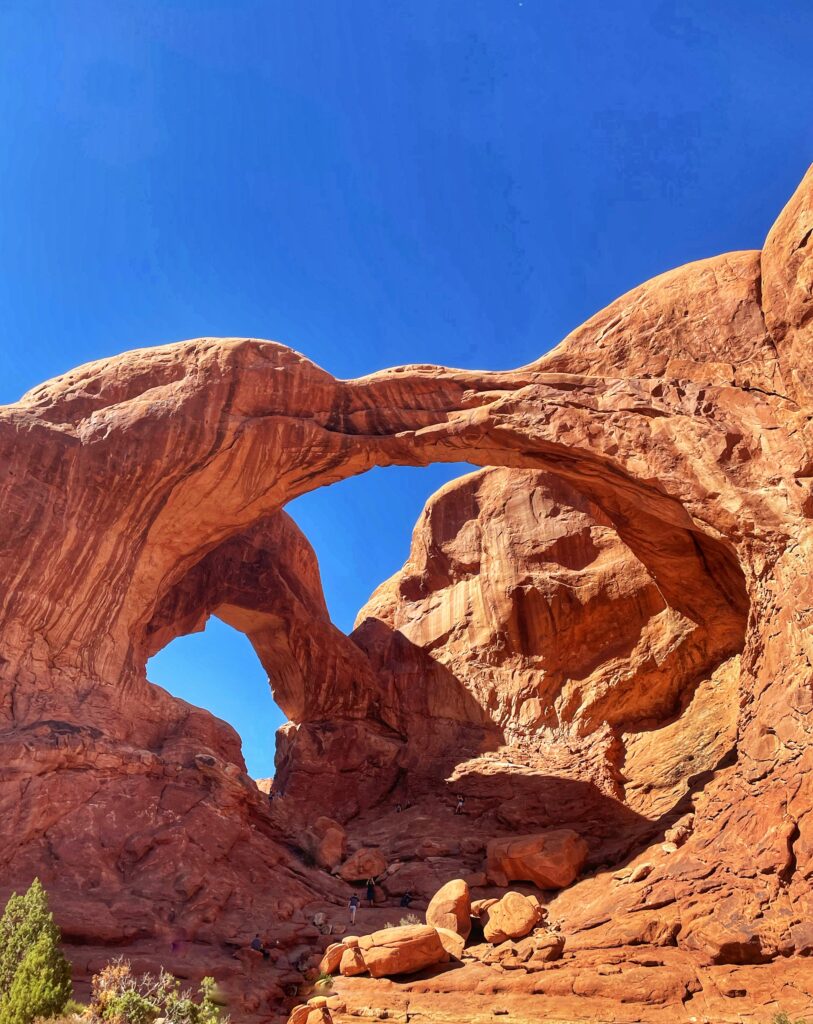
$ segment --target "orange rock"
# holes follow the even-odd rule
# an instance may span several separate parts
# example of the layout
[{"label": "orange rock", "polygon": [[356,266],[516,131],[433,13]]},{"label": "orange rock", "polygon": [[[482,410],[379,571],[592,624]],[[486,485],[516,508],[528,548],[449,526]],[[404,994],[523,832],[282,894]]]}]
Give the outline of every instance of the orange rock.
[{"label": "orange rock", "polygon": [[375,978],[415,973],[433,965],[448,960],[448,955],[435,928],[425,925],[409,925],[384,929],[363,937],[360,941],[364,958],[371,976]]},{"label": "orange rock", "polygon": [[493,840],[488,844],[486,873],[493,883],[504,886],[510,881],[529,881],[544,889],[563,888],[572,883],[583,867],[588,851],[587,843],[573,830],[549,830],[533,835]]},{"label": "orange rock", "polygon": [[485,938],[491,943],[496,945],[508,939],[517,939],[528,935],[541,919],[541,910],[538,904],[522,894],[515,892],[508,892],[503,897],[483,911],[483,927]]},{"label": "orange rock", "polygon": [[442,927],[434,926],[435,927],[443,947],[446,952],[452,959],[459,960],[462,958],[466,939],[454,930]]},{"label": "orange rock", "polygon": [[339,970],[340,974],[346,977],[350,977],[367,972],[368,966],[362,951],[358,946],[351,946],[347,945],[343,950],[339,963]]},{"label": "orange rock", "polygon": [[465,941],[471,930],[471,908],[469,886],[464,880],[456,879],[445,884],[433,897],[426,910],[426,923],[439,929],[448,929],[459,934]]},{"label": "orange rock", "polygon": [[351,948],[344,942],[330,944],[327,948],[320,962],[319,967],[320,972],[326,974],[334,974],[339,968],[344,953],[346,949]]},{"label": "orange rock", "polygon": [[375,878],[386,871],[387,863],[379,849],[363,848],[350,856],[340,868],[338,873],[347,881],[365,881],[370,878]]},{"label": "orange rock", "polygon": [[320,816],[314,823],[313,827],[303,833],[301,841],[304,847],[320,867],[332,872],[338,868],[345,856],[347,841],[347,835],[345,830],[340,824],[325,816]]}]

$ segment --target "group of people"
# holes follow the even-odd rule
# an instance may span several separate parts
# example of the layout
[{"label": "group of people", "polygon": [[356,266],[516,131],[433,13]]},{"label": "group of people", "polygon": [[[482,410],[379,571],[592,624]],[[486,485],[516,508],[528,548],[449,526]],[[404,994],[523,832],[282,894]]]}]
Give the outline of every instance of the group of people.
[{"label": "group of people", "polygon": [[[355,923],[356,918],[356,914],[361,904],[361,898],[354,892],[350,897],[348,903],[349,920],[351,925]],[[375,902],[375,891],[376,879],[371,877],[366,881],[365,898],[369,907],[372,908]],[[408,890],[401,896],[400,905],[403,908],[408,908],[413,901],[415,896]]]}]

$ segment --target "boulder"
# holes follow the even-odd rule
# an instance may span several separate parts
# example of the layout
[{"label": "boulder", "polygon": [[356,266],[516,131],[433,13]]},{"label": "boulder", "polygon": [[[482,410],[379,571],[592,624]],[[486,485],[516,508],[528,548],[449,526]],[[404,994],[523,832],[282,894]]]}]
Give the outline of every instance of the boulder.
[{"label": "boulder", "polygon": [[302,846],[320,867],[332,872],[336,870],[344,859],[347,845],[347,834],[343,827],[337,822],[326,816],[320,816],[314,823],[313,827],[305,832],[300,839]]},{"label": "boulder", "polygon": [[343,942],[338,943],[333,943],[327,947],[319,965],[320,972],[326,974],[333,974],[338,970],[344,951],[349,947]]},{"label": "boulder", "polygon": [[426,922],[433,927],[447,929],[455,932],[465,940],[471,932],[471,911],[470,892],[468,884],[463,879],[455,879],[447,883],[433,896],[426,910]]},{"label": "boulder", "polygon": [[345,946],[342,953],[339,963],[339,973],[345,977],[350,977],[366,973],[367,969],[367,964],[360,948],[357,946]]},{"label": "boulder", "polygon": [[465,938],[454,930],[442,927],[435,927],[442,945],[451,958],[459,961],[462,957],[465,946]]},{"label": "boulder", "polygon": [[363,937],[358,942],[370,975],[375,978],[414,973],[447,960],[449,956],[436,929],[427,925],[410,925],[384,929]]},{"label": "boulder", "polygon": [[384,873],[388,864],[379,848],[362,848],[348,858],[339,870],[339,875],[347,882],[360,881],[365,881],[370,878],[374,878]]},{"label": "boulder", "polygon": [[561,934],[548,930],[541,930],[536,932],[526,940],[532,942],[533,948],[528,961],[529,965],[533,965],[552,961],[560,959],[563,953],[565,945],[565,939]]},{"label": "boulder", "polygon": [[496,945],[508,939],[519,939],[529,934],[542,917],[541,908],[537,902],[517,892],[508,892],[499,900],[484,911],[482,917],[484,934],[487,941]]},{"label": "boulder", "polygon": [[488,843],[486,873],[492,883],[503,887],[511,881],[528,881],[544,889],[559,889],[570,885],[578,875],[584,865],[588,852],[587,843],[574,831],[567,829],[549,829],[532,835],[495,839]]}]

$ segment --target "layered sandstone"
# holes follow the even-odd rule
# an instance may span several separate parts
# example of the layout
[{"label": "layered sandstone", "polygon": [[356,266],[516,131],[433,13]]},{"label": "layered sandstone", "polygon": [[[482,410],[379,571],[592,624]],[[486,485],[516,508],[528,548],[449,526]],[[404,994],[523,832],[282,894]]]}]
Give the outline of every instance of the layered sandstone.
[{"label": "layered sandstone", "polygon": [[[543,900],[564,941],[564,958],[513,971],[475,960],[395,990],[387,981],[347,979],[342,996],[364,1000],[373,986],[397,1008],[468,1021],[510,999],[513,1019],[555,1012],[574,1019],[684,1020],[687,1001],[723,1021],[733,999],[767,1007],[780,991],[789,1013],[811,1010],[813,991],[806,958],[813,950],[813,700],[810,632],[813,477],[810,431],[813,336],[813,171],[773,226],[762,251],[721,255],[662,275],[620,298],[531,366],[496,374],[416,365],[340,382],[289,348],[247,339],[198,339],[89,364],[42,385],[0,412],[0,588],[0,817],[0,898],[38,873],[50,892],[80,974],[117,949],[188,975],[215,971],[232,994],[237,1019],[263,1019],[290,999],[328,942],[315,917],[343,913],[349,885],[302,858],[321,814],[347,833],[347,857],[366,847],[380,852],[384,896],[410,889],[427,899],[445,882],[462,876],[485,896],[485,842],[556,828],[574,830],[586,845],[588,877]],[[426,505],[404,570],[377,589],[348,638],[328,621],[313,551],[281,507],[298,494],[378,465],[462,461],[491,467],[444,488]],[[273,804],[246,776],[238,738],[227,726],[147,682],[145,660],[173,637],[200,627],[213,613],[249,635],[290,722],[280,742]],[[264,927],[278,945],[267,969],[236,949]],[[464,814],[452,814],[457,793],[465,795]]]}]

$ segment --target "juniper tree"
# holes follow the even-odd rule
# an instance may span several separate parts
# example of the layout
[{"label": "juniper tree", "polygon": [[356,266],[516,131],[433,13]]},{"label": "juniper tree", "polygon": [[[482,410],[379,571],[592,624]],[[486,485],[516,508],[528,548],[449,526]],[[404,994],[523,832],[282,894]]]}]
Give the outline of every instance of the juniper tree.
[{"label": "juniper tree", "polygon": [[60,935],[48,906],[47,894],[36,878],[26,893],[12,895],[0,920],[0,1024],[29,1024],[36,1017],[56,1014],[63,1009],[72,992],[70,966],[60,950]]}]

